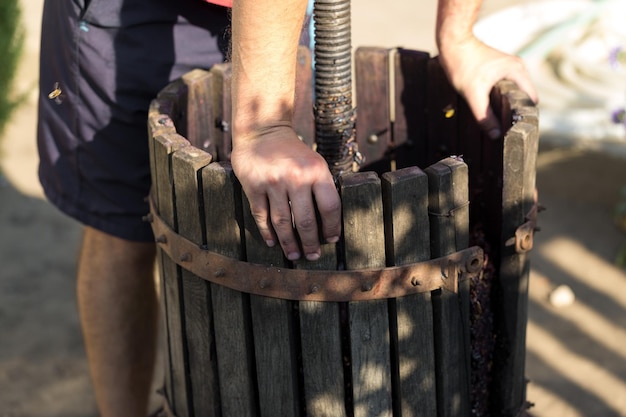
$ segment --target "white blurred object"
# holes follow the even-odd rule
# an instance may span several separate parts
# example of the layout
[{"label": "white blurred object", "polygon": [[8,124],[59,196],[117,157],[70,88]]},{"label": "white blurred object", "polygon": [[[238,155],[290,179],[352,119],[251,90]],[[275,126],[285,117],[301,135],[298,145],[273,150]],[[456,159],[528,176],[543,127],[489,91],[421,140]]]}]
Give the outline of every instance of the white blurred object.
[{"label": "white blurred object", "polygon": [[545,0],[531,2],[508,8],[485,17],[474,26],[477,37],[493,47],[523,57],[539,93],[540,125],[542,134],[554,137],[562,136],[570,139],[626,143],[626,125],[613,123],[612,117],[614,110],[626,107],[626,62],[616,61],[612,55],[617,47],[626,50],[626,0]]},{"label": "white blurred object", "polygon": [[570,305],[574,303],[575,299],[575,295],[573,291],[569,286],[565,285],[560,285],[553,290],[549,295],[549,301],[551,305],[558,308],[565,307]]}]

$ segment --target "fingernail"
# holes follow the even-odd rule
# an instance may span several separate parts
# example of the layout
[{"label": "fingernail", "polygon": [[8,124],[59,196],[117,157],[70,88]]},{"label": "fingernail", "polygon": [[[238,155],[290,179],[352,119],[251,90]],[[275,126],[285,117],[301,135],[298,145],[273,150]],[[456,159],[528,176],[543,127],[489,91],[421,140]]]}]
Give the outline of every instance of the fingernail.
[{"label": "fingernail", "polygon": [[274,247],[275,245],[275,244],[274,240],[269,240],[269,239],[265,241],[266,245],[269,247]]},{"label": "fingernail", "polygon": [[310,253],[306,255],[306,259],[309,261],[317,261],[320,257],[320,253],[314,252],[315,253]]},{"label": "fingernail", "polygon": [[501,134],[501,132],[499,128],[494,128],[488,131],[488,136],[493,140],[500,138]]},{"label": "fingernail", "polygon": [[290,252],[287,256],[288,260],[293,261],[298,260],[300,257],[300,253],[298,252]]},{"label": "fingernail", "polygon": [[339,240],[339,236],[332,236],[334,237],[330,237],[326,239],[328,243],[337,243]]}]

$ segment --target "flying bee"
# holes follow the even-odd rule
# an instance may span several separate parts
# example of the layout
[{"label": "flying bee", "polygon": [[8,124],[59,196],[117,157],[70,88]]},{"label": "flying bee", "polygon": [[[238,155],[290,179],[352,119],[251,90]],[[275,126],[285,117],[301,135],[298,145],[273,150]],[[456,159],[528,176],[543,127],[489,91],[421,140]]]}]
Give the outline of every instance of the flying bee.
[{"label": "flying bee", "polygon": [[49,100],[54,100],[57,104],[61,104],[64,96],[62,93],[59,82],[55,82],[53,89],[48,95]]}]

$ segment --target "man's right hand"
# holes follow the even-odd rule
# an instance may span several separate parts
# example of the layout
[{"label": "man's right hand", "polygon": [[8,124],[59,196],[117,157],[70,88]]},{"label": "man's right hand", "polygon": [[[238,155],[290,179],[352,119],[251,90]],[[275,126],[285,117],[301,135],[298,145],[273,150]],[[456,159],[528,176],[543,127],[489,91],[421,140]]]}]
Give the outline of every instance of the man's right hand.
[{"label": "man's right hand", "polygon": [[270,247],[279,242],[288,260],[297,260],[301,255],[299,242],[306,258],[310,260],[317,260],[321,255],[319,232],[316,213],[316,207],[322,220],[321,229],[323,237],[327,242],[338,242],[341,231],[341,202],[328,166],[323,157],[311,149],[299,139],[293,129],[285,124],[262,129],[244,137],[238,137],[231,156],[233,169],[240,182],[249,202],[252,214],[262,237]]}]

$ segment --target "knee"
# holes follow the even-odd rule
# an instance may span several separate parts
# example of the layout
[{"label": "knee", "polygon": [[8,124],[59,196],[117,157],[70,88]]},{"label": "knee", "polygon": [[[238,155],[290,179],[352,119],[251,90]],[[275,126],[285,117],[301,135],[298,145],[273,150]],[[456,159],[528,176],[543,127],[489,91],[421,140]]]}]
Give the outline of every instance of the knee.
[{"label": "knee", "polygon": [[111,235],[90,227],[85,227],[79,263],[81,267],[87,267],[103,271],[114,272],[124,275],[131,273],[141,275],[153,275],[155,262],[156,246],[154,243],[138,242],[130,241]]}]

